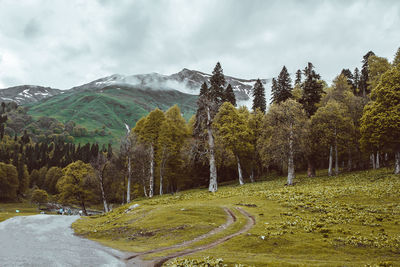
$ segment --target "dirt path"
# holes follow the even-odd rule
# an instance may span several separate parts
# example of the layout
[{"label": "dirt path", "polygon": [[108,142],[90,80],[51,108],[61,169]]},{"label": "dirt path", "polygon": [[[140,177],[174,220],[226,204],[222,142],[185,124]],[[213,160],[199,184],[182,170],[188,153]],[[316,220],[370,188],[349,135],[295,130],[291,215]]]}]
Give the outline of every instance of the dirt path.
[{"label": "dirt path", "polygon": [[[126,261],[130,264],[138,264],[139,262],[143,264],[143,262],[138,259],[141,256],[145,255],[159,252],[167,250],[174,249],[182,247],[187,246],[195,242],[199,241],[216,234],[222,231],[228,227],[233,223],[236,221],[236,217],[232,212],[232,211],[227,208],[223,208],[225,212],[227,215],[227,219],[225,223],[207,233],[197,237],[191,240],[187,241],[171,246],[159,248],[153,250],[145,251],[147,252],[136,253],[129,256],[125,258],[125,262]],[[148,266],[152,266],[155,264],[150,264],[152,265],[148,265]]]},{"label": "dirt path", "polygon": [[201,240],[216,234],[227,228],[231,224],[236,221],[236,218],[232,211],[224,207],[225,212],[228,214],[227,222],[219,227],[214,229],[207,233],[192,240],[188,241],[172,246],[153,250],[142,253],[135,254],[130,256],[125,259],[128,266],[141,266],[145,267],[149,266],[160,266],[167,261],[174,258],[188,255],[204,250],[209,249],[229,240],[232,238],[237,236],[248,231],[255,225],[255,221],[254,217],[241,208],[237,207],[236,209],[240,212],[247,218],[247,222],[245,226],[237,232],[221,238],[211,243],[207,244],[191,249],[187,249],[183,251],[173,253],[166,256],[149,261],[140,260],[140,256],[182,247],[187,246],[193,243]]}]

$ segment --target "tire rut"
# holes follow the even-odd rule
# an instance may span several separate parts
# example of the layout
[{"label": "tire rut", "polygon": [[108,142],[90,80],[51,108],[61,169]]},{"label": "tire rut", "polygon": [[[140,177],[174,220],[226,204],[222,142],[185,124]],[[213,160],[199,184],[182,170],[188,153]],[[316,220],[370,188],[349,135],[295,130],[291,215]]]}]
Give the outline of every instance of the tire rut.
[{"label": "tire rut", "polygon": [[[239,207],[235,207],[239,212],[247,218],[247,224],[238,231],[232,234],[223,237],[213,242],[190,249],[187,249],[183,251],[173,253],[169,255],[162,257],[149,261],[145,261],[140,259],[140,255],[141,256],[175,248],[183,247],[211,236],[223,230],[228,226],[237,220],[235,216],[232,211],[227,208],[223,208],[228,215],[227,222],[225,223],[225,227],[220,226],[207,233],[192,240],[184,242],[174,246],[157,249],[149,251],[142,253],[136,254],[126,258],[128,266],[154,266],[159,267],[164,263],[171,259],[188,255],[204,250],[212,248],[250,230],[255,224],[255,218],[250,214],[241,208]],[[231,220],[230,223],[228,221]]]}]

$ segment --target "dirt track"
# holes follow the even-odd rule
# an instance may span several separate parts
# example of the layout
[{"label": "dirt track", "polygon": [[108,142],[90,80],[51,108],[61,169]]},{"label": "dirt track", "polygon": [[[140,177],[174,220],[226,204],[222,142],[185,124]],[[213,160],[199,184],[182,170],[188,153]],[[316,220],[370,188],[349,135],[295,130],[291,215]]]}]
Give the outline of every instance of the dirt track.
[{"label": "dirt track", "polygon": [[140,258],[141,256],[154,253],[177,248],[184,247],[201,240],[216,234],[222,231],[236,221],[236,218],[232,211],[227,208],[223,208],[227,214],[227,220],[224,224],[219,227],[214,229],[211,231],[192,240],[168,247],[161,248],[148,251],[141,253],[134,254],[125,258],[128,266],[141,266],[145,267],[150,266],[160,266],[167,261],[174,258],[188,255],[204,250],[209,249],[229,240],[234,237],[246,232],[251,229],[255,225],[255,221],[254,217],[241,208],[237,207],[236,209],[244,215],[247,219],[246,225],[236,232],[227,236],[225,236],[213,242],[193,248],[184,250],[179,252],[175,252],[163,257],[157,258],[150,261],[145,261]]}]

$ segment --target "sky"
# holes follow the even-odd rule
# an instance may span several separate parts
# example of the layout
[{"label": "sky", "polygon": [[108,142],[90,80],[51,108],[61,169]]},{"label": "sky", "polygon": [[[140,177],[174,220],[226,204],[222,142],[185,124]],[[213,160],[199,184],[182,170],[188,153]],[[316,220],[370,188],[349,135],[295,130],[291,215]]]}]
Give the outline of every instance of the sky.
[{"label": "sky", "polygon": [[240,78],[269,78],[277,76],[284,64],[292,74],[298,69],[302,69],[311,61],[323,79],[329,82],[345,68],[361,67],[362,56],[371,50],[377,55],[392,60],[396,51],[400,46],[400,0],[357,1],[343,0],[322,1],[212,0],[117,0],[19,0],[0,0],[0,88],[26,84],[39,85],[62,89],[67,89],[115,73],[126,75],[155,72],[163,74],[171,74],[187,68],[210,73],[217,61],[221,62],[225,74]]}]

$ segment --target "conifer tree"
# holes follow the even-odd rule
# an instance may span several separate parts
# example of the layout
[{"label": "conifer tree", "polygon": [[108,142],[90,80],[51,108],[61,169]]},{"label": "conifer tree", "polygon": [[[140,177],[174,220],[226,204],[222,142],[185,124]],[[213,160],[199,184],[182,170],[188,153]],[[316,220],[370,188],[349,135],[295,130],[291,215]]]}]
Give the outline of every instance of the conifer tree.
[{"label": "conifer tree", "polygon": [[360,73],[358,68],[357,67],[354,69],[354,73],[353,75],[354,79],[353,80],[354,86],[353,93],[354,95],[358,95],[358,92],[360,84]]},{"label": "conifer tree", "polygon": [[395,55],[392,65],[395,67],[399,67],[400,65],[400,47],[399,47]]},{"label": "conifer tree", "polygon": [[302,81],[302,73],[300,69],[298,71],[297,69],[295,81],[295,85],[300,85]]},{"label": "conifer tree", "polygon": [[231,85],[232,84],[228,84],[228,85],[225,92],[225,102],[229,102],[234,106],[236,106],[236,98]]},{"label": "conifer tree", "polygon": [[292,90],[291,79],[286,67],[284,65],[278,77],[277,84],[279,94],[278,94],[276,99],[274,99],[274,103],[280,104],[279,103],[283,102],[292,97]]},{"label": "conifer tree", "polygon": [[362,63],[363,63],[361,72],[360,83],[359,88],[360,86],[360,93],[362,93],[362,96],[365,98],[368,92],[369,71],[369,67],[368,62],[369,57],[375,55],[374,52],[370,51],[368,53],[363,56],[363,58]]},{"label": "conifer tree", "polygon": [[271,104],[276,102],[275,101],[277,98],[278,100],[279,94],[279,90],[276,79],[274,78],[272,78],[271,89]]},{"label": "conifer tree", "polygon": [[196,114],[196,120],[194,130],[194,135],[204,140],[208,140],[208,157],[210,170],[209,191],[212,192],[217,192],[217,172],[215,158],[215,144],[212,126],[213,120],[220,106],[224,100],[224,90],[225,80],[222,68],[219,62],[215,66],[211,79],[210,77],[210,85],[209,89],[206,89],[207,85],[203,84],[197,103],[198,107]]},{"label": "conifer tree", "polygon": [[253,103],[252,108],[254,112],[255,112],[257,108],[261,110],[264,114],[266,110],[266,106],[265,91],[263,85],[260,79],[257,79],[253,89]]},{"label": "conifer tree", "polygon": [[316,104],[320,101],[322,96],[323,90],[323,86],[320,81],[320,75],[315,72],[313,68],[314,68],[313,64],[309,62],[307,66],[304,70],[305,79],[302,85],[303,95],[299,102],[303,105],[304,109],[309,117],[310,117],[316,112],[317,108]]}]

